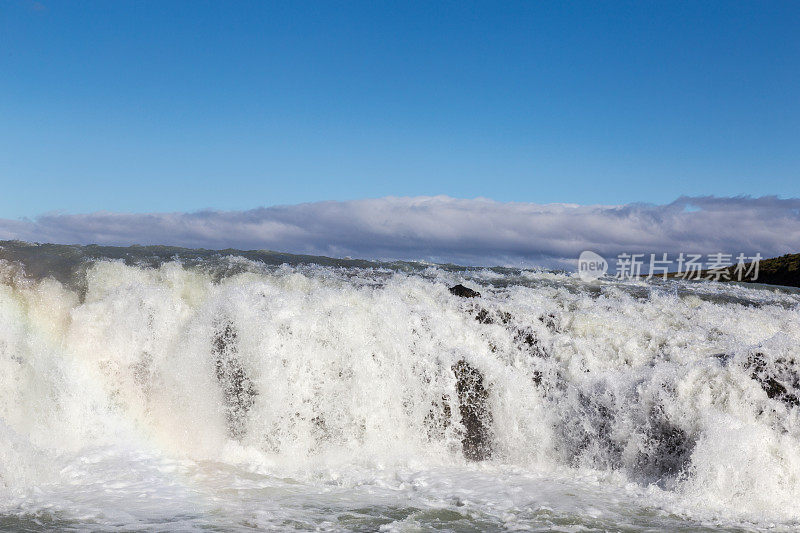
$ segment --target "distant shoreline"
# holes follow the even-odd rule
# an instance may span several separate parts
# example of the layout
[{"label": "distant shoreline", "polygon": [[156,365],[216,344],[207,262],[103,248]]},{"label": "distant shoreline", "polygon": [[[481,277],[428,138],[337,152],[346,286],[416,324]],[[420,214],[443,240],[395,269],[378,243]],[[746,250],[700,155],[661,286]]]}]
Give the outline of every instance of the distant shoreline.
[{"label": "distant shoreline", "polygon": [[[798,254],[788,254],[774,258],[764,259],[759,262],[757,279],[745,276],[738,280],[735,272],[736,264],[713,272],[707,269],[692,274],[696,280],[708,279],[713,274],[722,274],[718,281],[725,282],[732,282],[752,283],[800,288],[800,253]],[[668,278],[680,278],[685,272],[678,271],[666,274]],[[744,267],[743,272],[750,272],[752,264],[748,263]],[[639,278],[648,277],[645,273]]]},{"label": "distant shoreline", "polygon": [[[191,262],[217,256],[236,256],[275,265],[286,262],[292,264],[309,262],[331,266],[372,268],[390,265],[404,265],[409,268],[435,264],[440,268],[473,270],[485,268],[500,271],[511,267],[463,265],[402,260],[387,260],[344,258],[280,252],[268,250],[255,250],[191,248],[161,245],[134,245],[128,246],[37,243],[15,240],[0,240],[0,258],[21,261],[26,264],[34,276],[57,270],[71,271],[84,260],[104,258],[155,264],[178,257]],[[724,273],[729,279],[722,278],[718,281],[732,281],[800,288],[800,253],[760,260],[757,279],[736,279],[736,264],[713,272]],[[711,279],[713,273],[707,269],[692,273],[690,280]],[[667,273],[668,278],[681,278],[682,271]],[[649,273],[633,276],[640,279],[649,277]],[[745,264],[743,272],[749,272],[752,264]],[[663,274],[653,276],[661,278]],[[36,266],[36,262],[44,263]]]}]

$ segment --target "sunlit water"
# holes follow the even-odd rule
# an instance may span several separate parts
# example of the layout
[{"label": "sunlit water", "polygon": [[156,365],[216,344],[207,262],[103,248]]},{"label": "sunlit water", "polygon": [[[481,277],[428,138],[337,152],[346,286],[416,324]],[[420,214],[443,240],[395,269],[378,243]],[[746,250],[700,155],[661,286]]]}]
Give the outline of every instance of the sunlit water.
[{"label": "sunlit water", "polygon": [[[0,528],[14,530],[206,530],[493,531],[793,530],[800,526],[800,410],[793,397],[800,369],[800,295],[791,289],[709,283],[580,281],[570,274],[509,269],[468,269],[405,263],[383,264],[289,256],[150,249],[31,247],[3,242],[0,265]],[[486,460],[464,458],[464,426],[454,366],[460,361],[479,372],[485,387]],[[458,282],[478,290],[481,298],[458,298],[447,290]]]}]

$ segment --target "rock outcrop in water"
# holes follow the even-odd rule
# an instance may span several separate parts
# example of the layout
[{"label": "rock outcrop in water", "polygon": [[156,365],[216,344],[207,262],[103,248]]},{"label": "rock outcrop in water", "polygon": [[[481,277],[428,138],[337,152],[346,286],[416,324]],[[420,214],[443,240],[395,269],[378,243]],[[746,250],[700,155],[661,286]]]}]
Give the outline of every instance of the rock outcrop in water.
[{"label": "rock outcrop in water", "polygon": [[513,318],[510,313],[502,311],[494,313],[484,308],[478,308],[475,318],[480,324],[493,324],[498,322],[504,325],[508,324]]},{"label": "rock outcrop in water", "polygon": [[514,316],[510,313],[506,311],[496,310],[491,310],[476,305],[473,309],[475,312],[475,320],[479,323],[488,325],[497,324],[504,326],[512,335],[515,345],[523,351],[530,353],[537,357],[547,357],[547,353],[536,334],[530,326],[519,326],[514,324]]},{"label": "rock outcrop in water", "polygon": [[[561,428],[565,457],[574,465],[588,464],[616,470],[621,469],[626,470],[632,478],[646,484],[654,483],[662,487],[669,487],[689,466],[696,443],[696,436],[689,433],[668,417],[663,404],[659,402],[652,403],[634,392],[624,398],[615,398],[615,394],[602,388],[589,391],[574,390],[574,402],[567,400],[571,405],[562,415],[563,424]],[[621,410],[621,404],[628,407]]]},{"label": "rock outcrop in water", "polygon": [[464,431],[462,439],[462,445],[464,456],[468,459],[478,461],[484,460],[491,456],[491,414],[487,406],[488,392],[484,385],[484,378],[480,371],[465,361],[461,360],[452,366],[456,379],[456,390],[459,407],[459,412]]},{"label": "rock outcrop in water", "polygon": [[481,295],[480,293],[472,289],[466,287],[460,284],[457,284],[449,289],[450,293],[454,295],[459,297],[470,298],[480,297]]},{"label": "rock outcrop in water", "polygon": [[572,464],[579,465],[587,456],[592,463],[604,462],[609,467],[616,468],[620,465],[622,450],[621,446],[613,437],[613,430],[616,418],[612,402],[602,394],[584,392],[573,388],[569,395],[564,395],[564,399],[575,397],[575,401],[566,401],[567,408],[561,417],[563,424],[561,428],[565,455]]},{"label": "rock outcrop in water", "polygon": [[765,354],[757,352],[748,357],[746,365],[751,374],[751,378],[757,381],[770,399],[778,400],[791,407],[800,405],[800,399],[798,395],[800,391],[800,377],[795,369],[793,362],[782,358],[776,359],[772,365],[768,364]]},{"label": "rock outcrop in water", "polygon": [[227,322],[222,329],[215,334],[212,344],[212,350],[215,360],[216,377],[222,388],[228,432],[231,438],[240,439],[244,436],[246,427],[246,417],[255,400],[257,393],[238,356],[237,337],[236,331],[231,323]]},{"label": "rock outcrop in water", "polygon": [[[492,417],[487,404],[488,392],[484,384],[484,377],[480,371],[462,359],[452,365],[451,369],[456,379],[456,387],[455,394],[458,404],[458,412],[462,429],[461,437],[462,451],[465,458],[475,461],[481,461],[490,457],[492,453],[491,439],[492,435],[491,429]],[[450,395],[443,395],[440,401],[434,401],[425,419],[428,438],[433,440],[443,438],[451,424],[452,411],[450,405],[451,399]]]},{"label": "rock outcrop in water", "polygon": [[452,413],[450,405],[450,397],[447,395],[443,395],[440,401],[436,401],[432,402],[431,408],[425,418],[425,424],[427,435],[429,440],[438,440],[444,438],[447,430],[450,426]]},{"label": "rock outcrop in water", "polygon": [[645,436],[644,448],[638,455],[635,467],[637,476],[647,483],[655,483],[663,486],[680,475],[690,463],[696,440],[684,430],[673,423],[666,417],[662,406],[658,405],[649,412]]}]

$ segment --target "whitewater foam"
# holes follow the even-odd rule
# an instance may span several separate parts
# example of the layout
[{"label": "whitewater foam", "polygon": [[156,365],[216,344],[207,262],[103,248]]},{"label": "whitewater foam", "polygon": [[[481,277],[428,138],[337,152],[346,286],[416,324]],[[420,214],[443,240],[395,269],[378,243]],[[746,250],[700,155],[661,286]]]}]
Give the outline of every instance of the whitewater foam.
[{"label": "whitewater foam", "polygon": [[[25,262],[3,261],[0,266],[0,506],[3,527],[60,528],[311,528],[357,530],[560,528],[565,530],[795,527],[800,523],[800,408],[770,395],[747,363],[758,352],[770,369],[778,362],[800,373],[800,295],[785,289],[674,281],[654,283],[582,282],[569,274],[536,271],[439,268],[428,265],[352,265],[290,264],[226,257],[148,262],[91,258],[65,272],[31,276]],[[465,458],[457,363],[476,368],[485,384],[491,458],[476,463]],[[482,297],[462,300],[447,290],[458,282],[478,289]]]}]

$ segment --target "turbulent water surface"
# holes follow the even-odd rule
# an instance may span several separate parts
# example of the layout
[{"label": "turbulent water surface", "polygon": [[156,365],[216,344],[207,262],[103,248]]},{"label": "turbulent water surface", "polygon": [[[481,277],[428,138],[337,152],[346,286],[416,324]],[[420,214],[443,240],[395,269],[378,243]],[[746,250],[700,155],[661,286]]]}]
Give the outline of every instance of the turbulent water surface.
[{"label": "turbulent water surface", "polygon": [[[581,282],[570,274],[508,269],[469,269],[405,263],[384,264],[264,253],[215,252],[172,249],[34,246],[5,242],[0,257],[0,528],[36,530],[291,530],[413,531],[435,529],[458,531],[525,530],[595,531],[796,529],[800,521],[800,294],[788,289],[703,282]],[[461,298],[447,289],[459,283],[480,291],[481,297]]]}]

